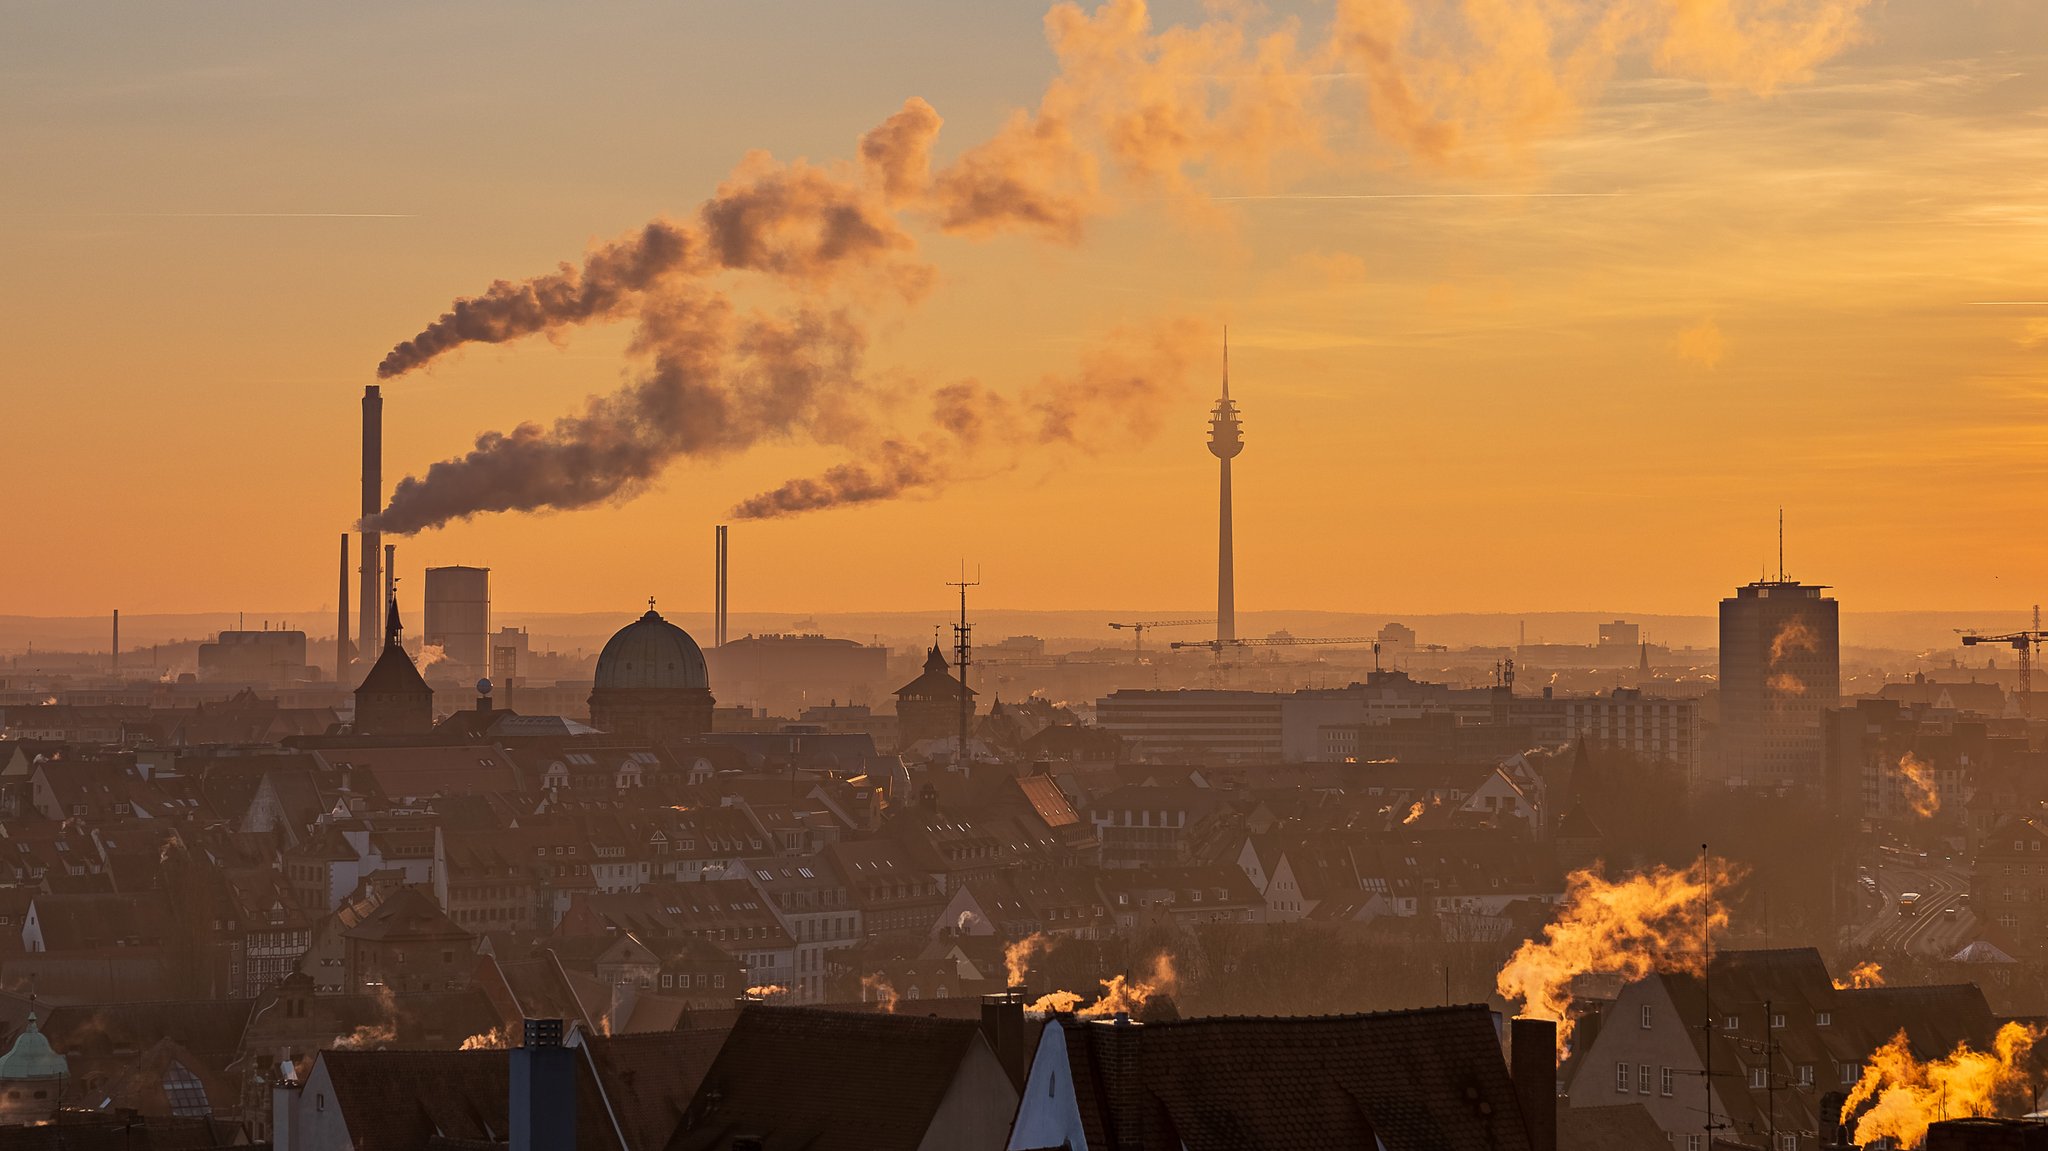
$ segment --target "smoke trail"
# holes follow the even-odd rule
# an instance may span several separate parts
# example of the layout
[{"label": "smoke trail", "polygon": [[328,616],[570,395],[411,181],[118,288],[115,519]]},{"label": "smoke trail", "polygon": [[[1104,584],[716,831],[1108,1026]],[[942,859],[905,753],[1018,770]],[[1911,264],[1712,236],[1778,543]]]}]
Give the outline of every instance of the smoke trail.
[{"label": "smoke trail", "polygon": [[559,419],[549,428],[524,423],[508,433],[486,432],[467,455],[433,464],[423,476],[402,479],[375,525],[386,532],[408,533],[484,512],[580,508],[631,496],[658,476],[677,455],[711,456],[734,452],[802,428],[820,438],[853,434],[865,424],[856,407],[862,391],[858,370],[865,343],[864,331],[846,312],[801,310],[785,317],[755,314],[739,319],[724,297],[707,294],[669,303],[644,317],[640,341],[653,348],[653,370],[620,392],[587,400],[583,413]]},{"label": "smoke trail", "polygon": [[1049,377],[1014,400],[970,380],[935,389],[927,428],[916,441],[892,436],[867,447],[858,458],[832,466],[816,476],[797,478],[738,503],[730,514],[739,519],[778,518],[808,512],[880,501],[939,488],[966,474],[993,474],[1020,466],[1031,448],[1070,448],[1092,453],[1152,437],[1167,399],[1181,389],[1192,366],[1189,350],[1200,345],[1204,329],[1189,319],[1159,324],[1148,331],[1122,331],[1086,356],[1072,375]]},{"label": "smoke trail", "polygon": [[1862,1076],[1843,1103],[1843,1117],[1858,1113],[1854,1129],[1856,1146],[1874,1145],[1887,1137],[1900,1147],[1921,1147],[1931,1125],[1938,1119],[2022,1112],[2031,1106],[2038,1076],[2031,1063],[2032,1051],[2045,1035],[2042,1027],[2007,1021],[1995,1034],[1992,1051],[1980,1052],[1960,1043],[1947,1057],[1923,1062],[1914,1055],[1904,1030],[1868,1058]]},{"label": "smoke trail", "polygon": [[[934,391],[932,414],[921,428],[875,429],[857,414],[859,330],[874,308],[916,300],[931,284],[906,220],[973,238],[1012,233],[1078,244],[1088,221],[1139,195],[1206,212],[1205,189],[1220,182],[1267,182],[1278,167],[1345,163],[1358,124],[1411,155],[1439,165],[1473,165],[1573,116],[1626,55],[1645,56],[1659,72],[1762,94],[1806,74],[1858,37],[1865,0],[1559,0],[1540,5],[1339,0],[1327,28],[1310,37],[1292,20],[1260,27],[1253,5],[1224,4],[1198,22],[1156,27],[1144,0],[1108,0],[1091,10],[1061,2],[1044,19],[1058,67],[1034,108],[1016,111],[991,137],[934,166],[941,116],[916,97],[859,140],[859,164],[823,167],[751,153],[687,222],[658,220],[542,277],[492,283],[389,351],[378,375],[399,376],[467,344],[500,342],[637,316],[636,354],[652,358],[652,368],[612,395],[589,399],[580,414],[480,435],[471,451],[402,481],[378,526],[402,534],[488,511],[577,508],[633,496],[677,458],[737,451],[770,436],[846,446],[853,458],[743,502],[737,514],[760,517],[888,499],[1011,466],[1030,447],[1099,449],[1109,435],[1145,436],[1178,375],[1169,370],[1107,380],[1085,367],[1068,392],[1043,386],[1011,400],[977,388]],[[794,322],[794,345],[777,350],[742,339],[714,279],[749,274],[800,297],[811,315],[836,294],[855,336]],[[668,312],[699,313],[681,325]]]},{"label": "smoke trail", "polygon": [[[623,316],[637,309],[645,297],[683,278],[700,278],[720,270],[759,272],[793,284],[823,284],[844,270],[876,267],[915,247],[909,235],[869,191],[805,163],[782,165],[758,151],[747,156],[714,196],[699,206],[695,228],[660,219],[631,235],[591,250],[580,269],[565,263],[554,273],[519,282],[497,281],[481,296],[459,300],[438,320],[388,353],[377,370],[382,379],[404,374],[465,343],[503,343],[529,335]],[[897,288],[914,298],[929,281],[920,267],[903,263],[892,270]]]},{"label": "smoke trail", "polygon": [[1496,976],[1497,991],[1532,1016],[1556,1020],[1559,1054],[1565,1055],[1575,1026],[1573,981],[1580,975],[1607,971],[1635,981],[1657,970],[1700,973],[1705,952],[1702,939],[1709,931],[1726,926],[1728,913],[1721,896],[1734,877],[1720,861],[1699,860],[1680,872],[1660,866],[1613,883],[1584,868],[1569,875],[1562,913],[1538,938],[1525,941]]}]

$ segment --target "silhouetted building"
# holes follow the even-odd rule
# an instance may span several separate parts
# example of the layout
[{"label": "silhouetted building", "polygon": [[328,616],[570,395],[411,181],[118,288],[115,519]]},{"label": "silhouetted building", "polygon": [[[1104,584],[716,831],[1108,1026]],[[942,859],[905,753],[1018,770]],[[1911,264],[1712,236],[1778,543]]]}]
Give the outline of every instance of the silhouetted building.
[{"label": "silhouetted building", "polygon": [[721,691],[728,700],[766,708],[778,714],[793,714],[804,707],[829,700],[874,703],[887,688],[887,648],[816,634],[763,634],[733,639],[707,653],[708,662],[716,668]]},{"label": "silhouetted building", "polygon": [[935,643],[929,653],[921,676],[897,690],[898,748],[909,748],[924,740],[957,738],[959,730],[960,702],[964,692],[971,710],[974,692],[951,674],[949,663]]},{"label": "silhouetted building", "polygon": [[353,731],[359,735],[425,735],[433,730],[433,693],[402,646],[402,624],[394,599],[386,610],[386,638],[383,650],[355,692],[356,707]]},{"label": "silhouetted building", "polygon": [[318,679],[318,672],[307,663],[307,638],[302,630],[221,631],[214,642],[200,644],[197,651],[198,677],[203,682],[216,682],[276,685]]},{"label": "silhouetted building", "polygon": [[665,620],[651,606],[643,616],[619,631],[606,643],[597,661],[593,690],[589,700],[592,725],[609,733],[645,740],[688,740],[711,731],[714,702],[704,654],[692,637],[683,629]]},{"label": "silhouetted building", "polygon": [[1823,595],[1824,585],[1808,585],[1782,579],[1750,583],[1720,603],[1720,738],[1722,775],[1731,783],[1820,785],[1823,753],[1822,712],[1839,704],[1838,603]]},{"label": "silhouetted building", "polygon": [[491,674],[489,568],[453,566],[425,569],[423,643],[440,651],[441,660],[433,665],[438,677],[452,678],[466,682]]}]

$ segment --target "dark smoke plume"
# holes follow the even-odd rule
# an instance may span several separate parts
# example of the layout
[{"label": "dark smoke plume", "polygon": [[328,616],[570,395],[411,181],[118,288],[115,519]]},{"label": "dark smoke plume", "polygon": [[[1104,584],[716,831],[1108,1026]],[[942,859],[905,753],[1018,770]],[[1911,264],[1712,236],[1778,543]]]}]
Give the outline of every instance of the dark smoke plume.
[{"label": "dark smoke plume", "polygon": [[[1858,38],[1865,0],[1558,0],[1545,4],[1425,4],[1418,0],[1333,0],[1326,35],[1304,36],[1299,22],[1256,20],[1253,5],[1216,5],[1198,22],[1156,29],[1144,0],[1107,0],[1091,8],[1059,2],[1044,21],[1059,67],[1033,108],[1016,112],[990,137],[935,168],[932,153],[942,118],[915,97],[859,140],[859,163],[827,168],[751,153],[687,221],[660,221],[590,252],[582,263],[466,298],[383,359],[379,376],[403,375],[467,343],[498,343],[587,323],[637,317],[634,354],[652,362],[638,379],[547,427],[532,423],[479,437],[473,450],[400,482],[379,526],[406,533],[487,511],[581,507],[632,495],[679,456],[734,452],[775,436],[845,447],[848,461],[742,503],[739,515],[770,516],[882,499],[1013,466],[1030,449],[1049,446],[1095,451],[1150,435],[1169,390],[1187,366],[1144,340],[1095,354],[1076,372],[1008,397],[971,383],[937,389],[928,421],[913,429],[870,427],[859,372],[863,324],[882,306],[915,301],[930,285],[905,219],[964,236],[1019,234],[1076,244],[1088,222],[1134,191],[1148,204],[1202,205],[1215,182],[1262,183],[1279,162],[1326,164],[1354,154],[1358,125],[1425,162],[1452,168],[1482,148],[1513,155],[1531,134],[1570,121],[1626,53],[1645,57],[1657,72],[1760,93],[1802,77]],[[739,318],[712,281],[753,277],[801,301],[788,315]],[[1207,330],[1186,334],[1174,357],[1212,342]]]},{"label": "dark smoke plume", "polygon": [[479,436],[470,453],[433,464],[424,475],[402,480],[373,527],[403,535],[484,512],[580,508],[632,497],[679,456],[717,456],[798,432],[830,442],[863,434],[866,425],[857,408],[863,394],[858,372],[866,337],[845,312],[801,310],[787,316],[751,315],[737,319],[729,301],[709,293],[670,303],[646,317],[642,340],[654,342],[652,370],[616,394],[589,398],[582,413],[557,420],[550,428],[531,423]]},{"label": "dark smoke plume", "polygon": [[703,242],[673,223],[655,220],[639,232],[591,251],[580,270],[564,262],[555,273],[519,282],[497,281],[481,296],[457,300],[450,310],[413,338],[396,345],[378,366],[377,376],[385,379],[403,374],[456,347],[470,343],[501,343],[547,330],[615,317],[663,278],[686,270],[693,258],[702,261]]},{"label": "dark smoke plume", "polygon": [[1158,430],[1158,413],[1183,386],[1191,368],[1190,350],[1202,347],[1207,328],[1187,319],[1140,331],[1118,331],[1105,346],[1088,354],[1072,375],[1049,377],[1014,400],[971,380],[950,384],[933,391],[929,429],[918,441],[887,437],[866,453],[814,476],[795,479],[736,504],[731,514],[740,519],[774,518],[876,501],[937,489],[966,474],[990,474],[1018,467],[1035,447],[1070,447],[1096,453],[1146,440]]}]

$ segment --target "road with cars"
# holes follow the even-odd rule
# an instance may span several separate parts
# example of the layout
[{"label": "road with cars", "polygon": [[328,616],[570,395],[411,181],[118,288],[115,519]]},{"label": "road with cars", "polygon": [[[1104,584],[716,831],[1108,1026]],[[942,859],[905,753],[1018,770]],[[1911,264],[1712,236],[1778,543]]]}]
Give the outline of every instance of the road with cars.
[{"label": "road with cars", "polygon": [[[1853,938],[1858,950],[1874,954],[1900,954],[1922,956],[1949,956],[1973,940],[1976,924],[1969,907],[1969,872],[1959,861],[1900,851],[1881,851],[1874,867],[1865,867],[1858,889],[1877,901],[1873,918],[1855,931]],[[1907,893],[1919,894],[1911,914],[1902,913],[1899,900]]]}]

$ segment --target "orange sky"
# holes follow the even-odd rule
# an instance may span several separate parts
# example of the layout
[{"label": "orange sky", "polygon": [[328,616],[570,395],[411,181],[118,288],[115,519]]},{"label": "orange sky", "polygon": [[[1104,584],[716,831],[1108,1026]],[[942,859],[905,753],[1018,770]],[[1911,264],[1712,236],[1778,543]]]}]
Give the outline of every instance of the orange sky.
[{"label": "orange sky", "polygon": [[[1201,89],[1228,104],[1183,166],[1126,179],[1111,128],[1085,142],[1101,169],[1077,239],[947,233],[934,206],[899,215],[934,286],[917,304],[883,303],[851,284],[831,289],[866,321],[874,432],[918,433],[926,391],[965,378],[1014,398],[1148,324],[1190,323],[1189,370],[1146,409],[1158,435],[1107,424],[1088,446],[982,450],[942,492],[734,527],[735,608],[822,611],[933,607],[962,556],[981,567],[991,605],[1200,609],[1213,601],[1215,464],[1202,443],[1224,322],[1248,445],[1237,469],[1239,606],[1407,611],[1593,609],[1703,613],[1772,555],[1775,509],[1787,507],[1793,575],[1836,585],[1846,608],[2015,606],[2036,601],[2048,311],[2048,8],[2028,0],[1804,0],[1788,26],[1741,29],[1754,0],[1679,5],[1703,27],[1646,26],[1603,53],[1574,25],[1545,52],[1513,26],[1453,49],[1429,36],[1448,7],[1417,0],[1397,74],[1427,113],[1399,122],[1384,74],[1324,51],[1331,5],[1158,6],[1133,58],[1066,62],[1085,117]],[[356,502],[356,401],[387,349],[495,279],[536,275],[662,215],[684,220],[751,147],[846,167],[862,134],[918,95],[946,118],[932,157],[941,171],[1040,100],[1060,68],[1035,11],[901,0],[881,6],[600,4],[552,13],[482,4],[289,12],[262,3],[133,7],[120,21],[54,4],[29,9],[0,49],[10,173],[0,193],[12,562],[0,567],[0,613],[50,614],[332,604],[335,543]],[[709,601],[711,529],[738,500],[873,451],[796,436],[712,460],[678,459],[638,498],[587,510],[482,516],[400,542],[401,572],[440,562],[491,565],[501,608],[577,610]],[[479,432],[563,416],[645,370],[631,318],[454,354],[387,384],[387,480],[464,451]],[[1246,77],[1263,65],[1300,108],[1272,115]],[[1654,0],[1587,1],[1594,17],[1664,11]],[[1416,146],[1414,125],[1459,127],[1454,146]],[[1300,20],[1290,55],[1260,40]],[[1240,29],[1254,36],[1236,57],[1213,42]]]}]

